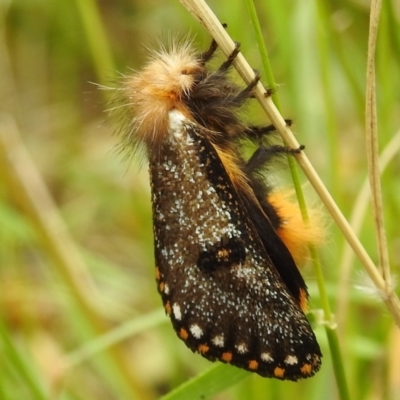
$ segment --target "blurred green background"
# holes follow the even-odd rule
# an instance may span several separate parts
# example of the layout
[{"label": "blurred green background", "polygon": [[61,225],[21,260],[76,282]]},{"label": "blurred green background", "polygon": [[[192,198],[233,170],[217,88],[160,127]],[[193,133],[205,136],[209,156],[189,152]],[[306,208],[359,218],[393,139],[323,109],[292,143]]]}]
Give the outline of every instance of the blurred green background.
[{"label": "blurred green background", "polygon": [[[213,365],[190,352],[176,337],[163,311],[154,280],[150,193],[146,163],[128,161],[117,151],[119,139],[106,114],[109,91],[99,90],[94,83],[115,87],[119,75],[141,67],[154,43],[171,35],[192,35],[201,51],[209,46],[210,36],[176,0],[61,1],[49,0],[0,1],[0,216],[0,399],[155,399]],[[255,0],[278,90],[283,116],[294,119],[294,132],[347,218],[358,212],[359,236],[373,260],[377,260],[373,222],[368,207],[368,194],[360,191],[367,176],[364,137],[365,80],[368,33],[369,3],[363,0],[331,1]],[[331,223],[326,246],[320,250],[331,305],[338,322],[338,332],[352,399],[400,399],[400,336],[388,311],[372,292],[358,261],[353,259],[337,229]],[[398,0],[384,2],[378,40],[377,65],[378,120],[381,150],[393,150],[383,175],[383,196],[389,250],[394,274],[398,273],[400,262],[400,159],[398,155],[400,128],[400,5]],[[220,400],[263,399],[338,399],[338,394],[323,325],[316,323],[316,332],[324,354],[322,370],[313,378],[300,383],[280,382],[246,374],[246,379],[213,397]],[[246,3],[240,0],[207,2],[228,28],[230,35],[242,44],[242,52],[253,67],[263,72]],[[321,307],[312,268],[303,271],[312,296],[311,309]],[[268,122],[255,104],[248,112],[253,120],[263,124]],[[319,206],[309,185],[304,185],[308,197]],[[291,182],[278,179],[283,188]]]}]

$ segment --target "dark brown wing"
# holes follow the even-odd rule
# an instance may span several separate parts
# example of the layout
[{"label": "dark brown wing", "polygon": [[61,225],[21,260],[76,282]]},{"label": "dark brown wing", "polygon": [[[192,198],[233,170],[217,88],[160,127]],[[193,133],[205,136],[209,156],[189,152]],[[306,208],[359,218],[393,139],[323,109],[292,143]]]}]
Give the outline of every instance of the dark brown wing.
[{"label": "dark brown wing", "polygon": [[[243,197],[237,193],[205,130],[200,126],[186,119],[176,110],[170,113],[170,137],[154,154],[150,154],[150,165],[158,287],[166,310],[178,335],[188,347],[212,361],[219,360],[267,377],[295,380],[312,376],[320,367],[321,353],[313,332],[304,314],[280,277],[258,233]],[[271,235],[272,245],[281,246],[275,235]],[[279,263],[279,253],[273,256]]]}]

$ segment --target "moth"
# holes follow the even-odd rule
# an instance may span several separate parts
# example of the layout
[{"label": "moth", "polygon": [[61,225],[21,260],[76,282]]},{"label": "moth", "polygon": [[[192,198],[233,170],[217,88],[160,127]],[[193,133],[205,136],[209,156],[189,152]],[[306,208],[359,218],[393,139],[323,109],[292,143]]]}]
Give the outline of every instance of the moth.
[{"label": "moth", "polygon": [[[294,261],[301,259],[310,237],[307,228],[295,214],[293,205],[273,190],[267,179],[271,160],[279,155],[302,151],[269,144],[267,138],[275,128],[254,126],[244,121],[241,111],[259,80],[259,74],[247,87],[242,88],[231,80],[229,73],[239,50],[239,45],[219,68],[213,70],[207,66],[218,47],[214,40],[207,51],[198,53],[190,40],[171,42],[169,47],[154,51],[142,71],[124,76],[122,90],[125,104],[129,109],[130,126],[124,139],[137,148],[143,146],[148,157],[151,185],[157,286],[166,311],[179,338],[193,351],[212,361],[218,360],[263,376],[292,381],[313,376],[320,368],[322,355],[314,333],[305,315],[308,301],[307,287]],[[249,141],[257,149],[246,159],[244,148]]]}]

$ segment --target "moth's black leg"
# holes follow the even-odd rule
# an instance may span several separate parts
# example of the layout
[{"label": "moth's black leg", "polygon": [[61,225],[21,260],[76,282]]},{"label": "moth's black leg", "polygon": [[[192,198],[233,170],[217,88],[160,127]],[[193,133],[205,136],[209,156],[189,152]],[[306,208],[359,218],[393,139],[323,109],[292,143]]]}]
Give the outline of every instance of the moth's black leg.
[{"label": "moth's black leg", "polygon": [[305,149],[305,145],[300,145],[298,148],[294,149],[287,149],[288,151],[288,153],[294,154],[298,154]]},{"label": "moth's black leg", "polygon": [[[272,96],[275,92],[275,90],[271,88],[267,88],[264,94],[264,97],[268,97]],[[252,94],[248,97],[254,99],[256,95]],[[258,71],[254,70],[255,73],[258,73],[256,72]]]},{"label": "moth's black leg", "polygon": [[218,70],[219,72],[223,72],[227,71],[232,64],[236,57],[240,51],[240,43],[236,42],[235,43],[235,47],[231,54],[229,56],[227,60],[222,64]]},{"label": "moth's black leg", "polygon": [[210,46],[208,50],[200,54],[199,58],[201,63],[204,64],[210,60],[214,54],[218,47],[218,46],[217,42],[213,39]]},{"label": "moth's black leg", "polygon": [[253,79],[248,85],[241,93],[241,95],[246,95],[247,99],[248,98],[252,96],[252,93],[255,87],[259,81],[260,79],[260,75],[259,71],[255,70],[254,71],[255,76]]},{"label": "moth's black leg", "polygon": [[250,132],[256,136],[258,137],[262,137],[264,135],[268,134],[272,132],[276,132],[276,130],[275,126],[271,124],[272,125],[264,126],[251,126],[250,128]]},{"label": "moth's black leg", "polygon": [[250,173],[264,167],[265,165],[275,157],[285,154],[297,154],[304,150],[305,146],[303,145],[296,149],[293,149],[278,145],[268,146],[269,147],[262,146],[257,149],[246,163],[244,168],[246,173]]},{"label": "moth's black leg", "polygon": [[[218,46],[217,42],[213,39],[210,46],[208,50],[200,54],[199,57],[201,63],[204,64],[210,60],[214,54],[218,47]],[[222,26],[226,29],[228,25],[226,23],[222,23]]]},{"label": "moth's black leg", "polygon": [[[267,135],[273,132],[277,132],[275,126],[271,124],[272,125],[264,126],[250,126],[248,132],[248,136],[254,139],[261,141],[264,135]],[[285,119],[285,121],[286,125],[290,127],[292,124],[292,120],[290,119]]]},{"label": "moth's black leg", "polygon": [[264,97],[270,97],[275,93],[275,89],[271,88],[267,88],[265,94],[264,92]]},{"label": "moth's black leg", "polygon": [[252,97],[252,93],[254,89],[255,85],[256,86],[260,79],[260,75],[258,71],[254,71],[255,73],[255,78],[250,82],[248,86],[239,93],[235,98],[235,102],[238,104],[243,104],[247,99]]}]

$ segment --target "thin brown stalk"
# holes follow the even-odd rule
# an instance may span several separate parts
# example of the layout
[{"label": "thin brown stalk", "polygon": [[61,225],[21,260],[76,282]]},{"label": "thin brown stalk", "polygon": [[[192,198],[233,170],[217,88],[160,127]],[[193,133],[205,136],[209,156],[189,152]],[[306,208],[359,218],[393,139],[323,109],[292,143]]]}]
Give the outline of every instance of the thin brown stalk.
[{"label": "thin brown stalk", "polygon": [[[341,268],[338,297],[337,316],[338,325],[343,325],[346,318],[348,300],[349,296],[349,289],[348,284],[350,280],[351,269],[354,259],[354,254],[349,246],[346,244],[343,251],[342,260],[339,264]],[[368,209],[370,198],[370,193],[369,179],[367,177],[360,190],[354,204],[352,213],[349,220],[351,227],[357,235],[361,231],[363,222]],[[400,131],[397,131],[390,142],[387,145],[380,155],[380,170],[382,174],[390,163],[400,151]]]},{"label": "thin brown stalk", "polygon": [[366,144],[368,167],[369,179],[371,192],[372,208],[374,219],[378,252],[379,260],[379,266],[381,270],[382,276],[387,286],[387,291],[391,291],[391,278],[388,253],[386,235],[384,224],[379,161],[379,154],[378,131],[376,103],[375,59],[376,44],[381,6],[381,0],[373,0],[371,4],[369,33],[367,63],[366,90]]}]

